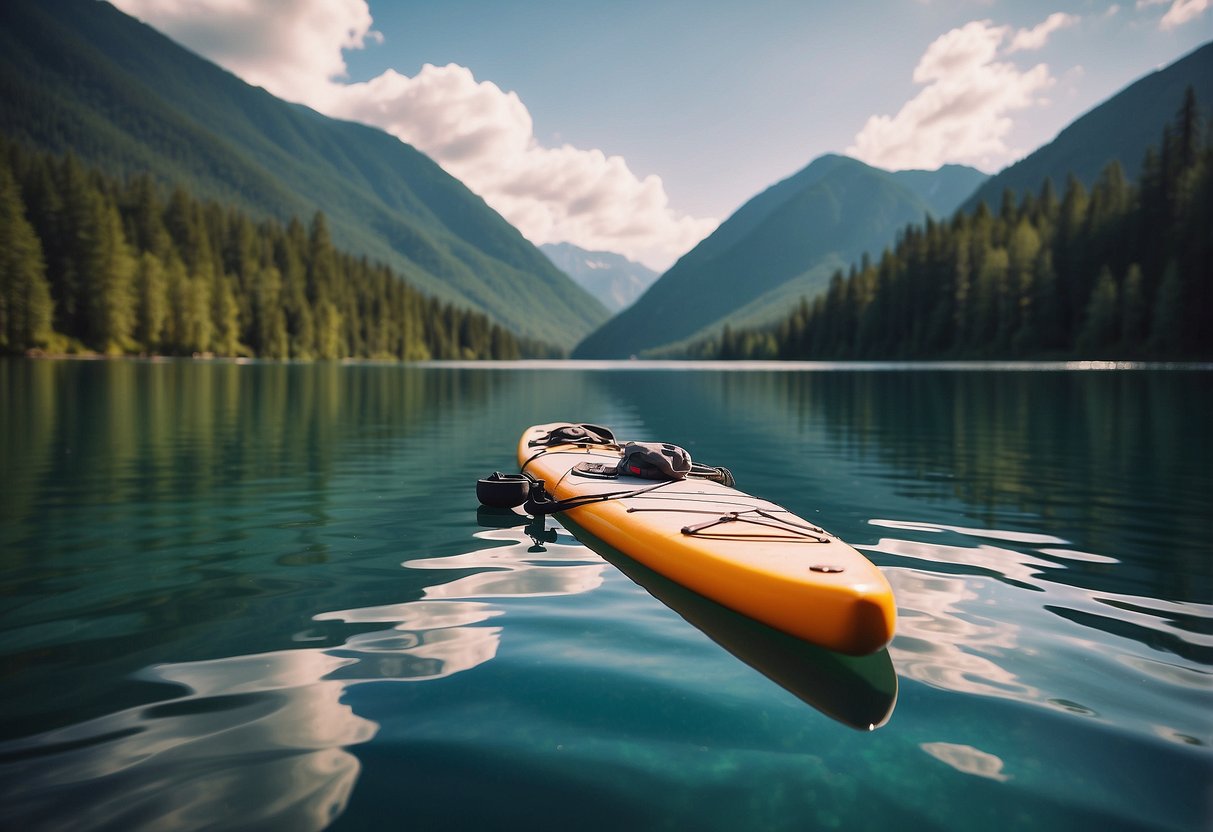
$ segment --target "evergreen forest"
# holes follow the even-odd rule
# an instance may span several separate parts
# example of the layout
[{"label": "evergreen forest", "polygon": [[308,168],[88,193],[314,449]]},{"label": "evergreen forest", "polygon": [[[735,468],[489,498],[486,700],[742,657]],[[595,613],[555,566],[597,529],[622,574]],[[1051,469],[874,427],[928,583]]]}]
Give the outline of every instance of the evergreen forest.
[{"label": "evergreen forest", "polygon": [[909,226],[875,264],[866,256],[845,275],[838,270],[821,296],[804,300],[775,326],[724,331],[687,349],[692,358],[849,360],[1065,358],[1183,360],[1213,360],[1213,139],[1199,114],[1195,94],[1189,89],[1174,121],[1164,128],[1159,144],[1144,155],[1139,182],[1130,184],[1117,161],[1108,165],[1089,191],[1072,175],[1060,197],[1051,181],[1020,199],[1007,190],[997,213],[981,202],[972,213],[957,212],[951,220]]},{"label": "evergreen forest", "polygon": [[0,137],[0,353],[74,353],[244,356],[279,359],[506,359],[554,354],[553,347],[518,337],[481,314],[438,301],[419,292],[389,268],[335,249],[324,214],[317,212],[310,222],[255,221],[241,211],[193,198],[180,187],[169,191],[145,174],[122,181],[85,167],[72,155],[60,157],[33,151]]}]

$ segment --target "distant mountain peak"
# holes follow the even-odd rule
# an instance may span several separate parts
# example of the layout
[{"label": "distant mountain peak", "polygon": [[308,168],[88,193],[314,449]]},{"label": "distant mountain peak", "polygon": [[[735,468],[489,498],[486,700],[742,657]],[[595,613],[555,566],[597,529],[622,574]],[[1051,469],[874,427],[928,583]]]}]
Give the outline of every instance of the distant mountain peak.
[{"label": "distant mountain peak", "polygon": [[907,224],[921,222],[927,215],[946,217],[985,178],[985,174],[959,165],[938,171],[887,172],[846,156],[826,154],[752,198],[671,268],[647,291],[645,304],[625,309],[584,340],[573,353],[578,357],[620,357],[666,347],[728,322],[753,326],[782,315],[800,297],[823,289],[836,269],[843,269],[866,253],[878,255]]},{"label": "distant mountain peak", "polygon": [[624,256],[613,252],[589,251],[567,242],[553,244],[544,244],[539,248],[557,267],[598,300],[612,312],[617,312],[631,305],[657,279],[658,274],[642,264],[630,260]]},{"label": "distant mountain peak", "polygon": [[961,203],[988,179],[989,175],[972,167],[955,164],[946,164],[934,170],[913,169],[891,172],[892,176],[915,192],[928,206],[936,217],[945,217],[951,215]]}]

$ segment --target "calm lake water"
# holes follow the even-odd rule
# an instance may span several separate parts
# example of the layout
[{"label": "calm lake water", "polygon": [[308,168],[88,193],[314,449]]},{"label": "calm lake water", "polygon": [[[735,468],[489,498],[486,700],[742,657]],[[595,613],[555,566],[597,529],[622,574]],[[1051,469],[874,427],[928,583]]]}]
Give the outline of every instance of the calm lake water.
[{"label": "calm lake water", "polygon": [[[1213,371],[1188,369],[654,368],[632,365],[478,367],[2,361],[0,381],[0,827],[16,829],[814,829],[1211,829],[1213,805]],[[610,550],[588,548],[562,529],[542,534],[477,510],[473,482],[494,470],[516,470],[512,449],[525,426],[562,419],[611,425],[621,437],[678,442],[699,461],[730,466],[742,488],[778,502],[847,539],[885,570],[898,598],[899,633],[887,652],[846,660],[773,632],[674,587]]]}]

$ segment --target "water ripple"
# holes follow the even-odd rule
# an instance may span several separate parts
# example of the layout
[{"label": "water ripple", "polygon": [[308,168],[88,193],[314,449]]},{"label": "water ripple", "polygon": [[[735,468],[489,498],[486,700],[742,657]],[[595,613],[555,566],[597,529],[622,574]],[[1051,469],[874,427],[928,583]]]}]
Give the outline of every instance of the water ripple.
[{"label": "water ripple", "polygon": [[[948,533],[947,542],[886,538],[864,548],[883,563],[899,605],[898,634],[889,650],[900,675],[943,690],[1029,703],[1080,717],[1098,719],[1141,734],[1189,745],[1213,745],[1207,714],[1213,703],[1213,632],[1213,604],[1160,599],[1090,588],[1057,580],[1067,570],[1118,565],[1116,557],[1060,548],[1061,540],[1045,535],[877,519],[872,525],[928,534]],[[1151,683],[1127,691],[1111,682],[1124,676],[1126,666],[1136,676]],[[969,538],[1004,541],[1006,546],[964,541]]]},{"label": "water ripple", "polygon": [[[485,623],[506,613],[503,607],[470,598],[551,595],[588,591],[600,585],[605,564],[579,545],[560,544],[538,547],[519,529],[483,531],[476,538],[501,545],[452,556],[408,561],[406,567],[431,571],[438,580],[419,600],[318,613],[312,620],[330,626],[392,625],[351,633],[339,646],[301,648],[147,667],[139,676],[144,680],[178,686],[186,693],[158,704],[135,707],[0,746],[0,796],[7,822],[34,827],[59,816],[65,801],[72,805],[75,823],[82,828],[265,829],[322,830],[344,811],[361,768],[358,759],[345,749],[372,740],[379,725],[354,713],[342,698],[349,686],[373,682],[424,682],[468,671],[496,657],[503,629]],[[25,642],[60,638],[45,628],[26,635]],[[296,633],[296,642],[324,640],[319,634]]]}]

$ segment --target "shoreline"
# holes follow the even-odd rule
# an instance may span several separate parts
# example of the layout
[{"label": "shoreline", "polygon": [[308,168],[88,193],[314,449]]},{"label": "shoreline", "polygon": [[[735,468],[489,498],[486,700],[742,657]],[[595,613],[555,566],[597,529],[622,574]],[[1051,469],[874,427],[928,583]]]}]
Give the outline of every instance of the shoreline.
[{"label": "shoreline", "polygon": [[408,361],[393,359],[354,358],[330,359],[276,359],[241,356],[218,356],[210,353],[176,356],[152,354],[130,355],[108,355],[100,353],[48,353],[28,350],[24,355],[2,356],[8,359],[42,361],[132,362],[157,363],[197,362],[244,365],[265,364],[303,365],[326,364],[484,370],[617,371],[832,372],[897,372],[901,371],[972,372],[1188,371],[1213,371],[1213,361],[1137,361],[1110,359],[989,360],[985,359],[810,361],[752,360],[630,359],[457,359]]}]

